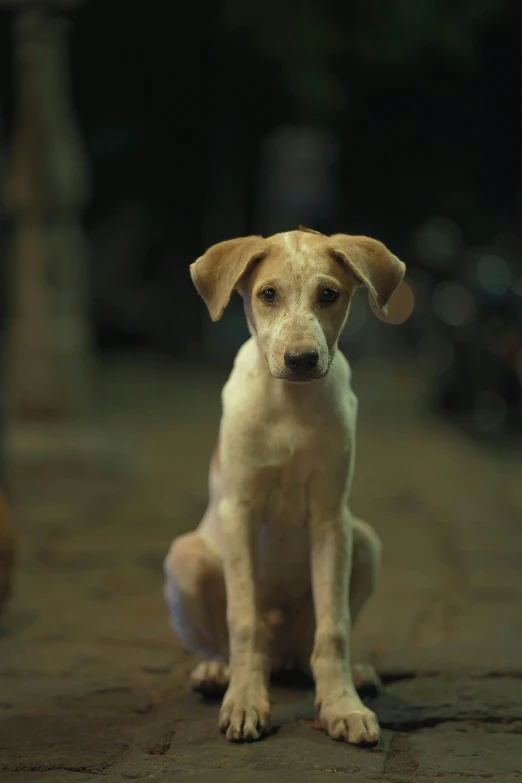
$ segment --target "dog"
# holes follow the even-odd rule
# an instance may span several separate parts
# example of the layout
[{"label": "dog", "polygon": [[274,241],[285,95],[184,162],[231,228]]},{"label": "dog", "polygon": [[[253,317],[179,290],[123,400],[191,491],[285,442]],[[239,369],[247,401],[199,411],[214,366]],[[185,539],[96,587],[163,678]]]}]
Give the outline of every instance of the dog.
[{"label": "dog", "polygon": [[380,734],[377,717],[361,700],[357,691],[366,672],[350,664],[350,632],[376,584],[381,555],[380,539],[370,526],[350,513],[349,498],[354,462],[357,400],[350,386],[350,366],[337,346],[355,288],[366,285],[372,303],[386,314],[388,302],[405,275],[405,265],[380,242],[367,237],[339,234],[328,236],[302,227],[266,238],[250,236],[217,243],[190,266],[191,277],[214,322],[220,319],[235,289],[242,295],[251,337],[240,349],[222,395],[223,410],[218,441],[210,466],[208,507],[197,530],[174,539],[165,561],[165,593],[174,630],[187,649],[205,658],[191,673],[192,688],[205,694],[224,692],[218,725],[229,741],[255,741],[270,732],[269,674],[277,668],[293,666],[311,674],[314,680],[319,723],[332,738],[358,745],[376,745]]}]

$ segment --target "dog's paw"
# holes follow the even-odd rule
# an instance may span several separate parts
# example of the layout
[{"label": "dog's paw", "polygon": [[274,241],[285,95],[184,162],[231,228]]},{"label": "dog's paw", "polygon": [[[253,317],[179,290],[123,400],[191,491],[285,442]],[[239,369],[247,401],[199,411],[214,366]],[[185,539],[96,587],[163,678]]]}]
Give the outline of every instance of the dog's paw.
[{"label": "dog's paw", "polygon": [[249,685],[241,688],[230,686],[224,698],[219,717],[219,728],[229,741],[235,742],[254,741],[259,739],[270,732],[270,704],[268,692],[263,686],[256,687]]},{"label": "dog's paw", "polygon": [[216,661],[204,661],[197,665],[190,674],[190,684],[193,691],[201,694],[206,697],[214,697],[221,696],[226,692],[229,682],[229,667],[222,662]]},{"label": "dog's paw", "polygon": [[376,715],[362,703],[357,696],[348,693],[322,703],[319,712],[319,719],[322,726],[333,739],[346,741],[355,745],[377,745],[380,735],[380,729]]}]

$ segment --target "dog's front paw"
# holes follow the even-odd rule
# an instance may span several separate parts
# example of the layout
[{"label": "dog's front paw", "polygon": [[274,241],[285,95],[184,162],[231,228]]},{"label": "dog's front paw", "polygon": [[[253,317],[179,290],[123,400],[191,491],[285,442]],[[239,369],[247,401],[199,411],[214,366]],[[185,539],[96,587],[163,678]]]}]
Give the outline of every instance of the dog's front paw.
[{"label": "dog's front paw", "polygon": [[259,739],[270,732],[270,704],[268,692],[263,685],[256,686],[251,684],[241,687],[230,685],[225,695],[219,717],[219,728],[225,734],[227,739],[234,742],[254,741]]},{"label": "dog's front paw", "polygon": [[362,703],[356,694],[344,693],[338,697],[322,702],[319,711],[319,719],[322,726],[334,740],[343,740],[355,745],[374,745],[378,743],[380,735],[380,729],[376,715]]}]

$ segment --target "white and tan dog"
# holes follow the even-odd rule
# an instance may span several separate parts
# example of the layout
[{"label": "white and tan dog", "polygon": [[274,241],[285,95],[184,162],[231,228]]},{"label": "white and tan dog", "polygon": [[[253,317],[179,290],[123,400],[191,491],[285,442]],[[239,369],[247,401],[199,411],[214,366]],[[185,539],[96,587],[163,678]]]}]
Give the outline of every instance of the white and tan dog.
[{"label": "white and tan dog", "polygon": [[362,673],[350,664],[350,632],[374,587],[380,562],[380,541],[370,526],[352,516],[348,503],[354,463],[357,400],[350,386],[350,367],[337,346],[355,288],[363,284],[383,311],[404,275],[405,265],[380,242],[366,237],[337,234],[329,237],[304,228],[266,238],[251,236],[218,243],[191,265],[191,276],[214,321],[221,317],[235,288],[241,292],[252,337],[240,350],[223,393],[223,411],[219,438],[210,469],[210,502],[199,528],[174,540],[165,562],[166,594],[176,632],[187,648],[205,657],[191,674],[192,687],[204,693],[226,688],[218,725],[231,741],[254,740],[269,732],[270,712],[269,679],[271,670],[292,664],[314,675],[319,720],[331,737],[355,744],[375,744],[380,736],[377,718],[362,702],[356,690]]}]

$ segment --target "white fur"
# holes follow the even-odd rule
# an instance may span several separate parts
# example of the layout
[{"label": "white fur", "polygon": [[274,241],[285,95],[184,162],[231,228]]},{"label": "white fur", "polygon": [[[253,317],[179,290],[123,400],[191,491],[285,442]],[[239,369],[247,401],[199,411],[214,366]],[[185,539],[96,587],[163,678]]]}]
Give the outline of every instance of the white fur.
[{"label": "white fur", "polygon": [[[376,717],[360,700],[353,682],[350,660],[350,630],[358,614],[373,589],[380,558],[380,542],[370,526],[351,516],[348,502],[354,464],[357,400],[350,386],[350,368],[343,354],[333,345],[333,359],[327,375],[310,383],[292,384],[274,377],[258,337],[252,337],[238,352],[231,376],[224,388],[218,459],[213,460],[209,479],[210,497],[208,508],[198,530],[174,540],[166,561],[166,596],[171,609],[174,627],[188,648],[203,654],[207,662],[199,665],[191,676],[194,688],[206,691],[229,682],[220,713],[220,726],[230,740],[256,739],[269,730],[269,675],[272,667],[293,664],[307,670],[309,663],[316,683],[316,700],[321,723],[331,736],[356,744],[377,742],[380,733]],[[292,315],[297,304],[305,300],[296,293]]]}]

